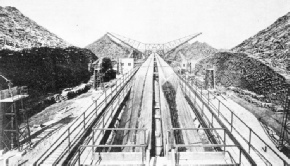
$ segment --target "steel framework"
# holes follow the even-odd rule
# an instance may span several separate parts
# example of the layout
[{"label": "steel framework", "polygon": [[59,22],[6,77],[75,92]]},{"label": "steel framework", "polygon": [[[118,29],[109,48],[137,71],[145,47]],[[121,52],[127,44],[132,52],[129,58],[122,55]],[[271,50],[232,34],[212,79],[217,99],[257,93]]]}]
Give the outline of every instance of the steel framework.
[{"label": "steel framework", "polygon": [[290,146],[289,142],[290,136],[290,89],[287,89],[285,94],[286,94],[285,98],[284,113],[283,111],[282,125],[280,134],[279,143],[279,147],[282,151],[282,149],[287,146],[286,145]]},{"label": "steel framework", "polygon": [[196,37],[202,34],[203,33],[199,33],[187,36],[165,43],[160,44],[158,43],[143,43],[139,41],[125,37],[124,36],[113,33],[109,33],[108,31],[107,36],[108,34],[111,38],[116,39],[122,43],[123,44],[138,52],[145,54],[145,56],[149,56],[152,52],[155,52],[159,54],[160,56],[165,57],[173,52],[182,45],[186,43]]},{"label": "steel framework", "polygon": [[[28,90],[26,86],[10,88],[11,83],[8,88],[10,89],[0,91],[0,107],[2,123],[1,126],[2,131],[1,136],[2,136],[1,145],[0,147],[5,150],[9,150],[11,149],[18,148],[18,150],[22,150],[23,146],[22,145],[26,142],[30,143],[31,142],[30,137],[30,131],[29,127],[28,120],[25,109],[24,108],[23,100],[28,97]],[[21,125],[20,122],[24,122]]]}]

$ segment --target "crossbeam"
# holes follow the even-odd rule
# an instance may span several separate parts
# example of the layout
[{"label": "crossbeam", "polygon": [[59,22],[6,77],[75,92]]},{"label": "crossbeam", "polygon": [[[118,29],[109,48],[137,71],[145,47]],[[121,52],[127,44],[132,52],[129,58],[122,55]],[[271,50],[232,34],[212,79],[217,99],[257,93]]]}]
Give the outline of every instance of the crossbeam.
[{"label": "crossbeam", "polygon": [[199,33],[187,36],[174,40],[170,41],[166,43],[145,43],[129,38],[113,33],[107,32],[108,35],[115,39],[116,39],[127,46],[136,51],[144,54],[147,56],[153,52],[155,52],[164,57],[165,57],[171,53],[184,44],[188,42],[193,39],[202,34],[203,33]]}]

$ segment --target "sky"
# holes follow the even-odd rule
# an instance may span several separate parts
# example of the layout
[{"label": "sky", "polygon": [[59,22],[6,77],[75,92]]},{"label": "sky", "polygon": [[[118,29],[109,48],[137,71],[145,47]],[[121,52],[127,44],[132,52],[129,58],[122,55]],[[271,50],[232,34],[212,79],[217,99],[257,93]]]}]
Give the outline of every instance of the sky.
[{"label": "sky", "polygon": [[239,44],[246,39],[254,35],[261,30],[267,27],[280,17],[290,12],[290,0],[0,0],[0,6],[13,6],[20,10],[23,14],[71,44],[80,47],[84,47],[100,38],[107,32],[111,32],[146,43],[165,43],[182,37],[201,32],[203,34],[193,40],[196,41],[205,42],[218,49],[229,49]]}]

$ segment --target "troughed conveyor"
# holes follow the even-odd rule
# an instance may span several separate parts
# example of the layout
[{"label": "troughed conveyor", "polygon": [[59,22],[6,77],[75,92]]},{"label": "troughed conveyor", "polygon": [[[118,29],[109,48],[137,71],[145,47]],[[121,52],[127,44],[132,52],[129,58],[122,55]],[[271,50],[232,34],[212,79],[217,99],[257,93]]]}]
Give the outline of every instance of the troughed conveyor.
[{"label": "troughed conveyor", "polygon": [[[103,110],[99,117],[95,115],[95,119],[93,124],[84,136],[67,154],[67,159],[63,159],[65,164],[72,165],[181,165],[244,165],[255,165],[250,156],[246,154],[240,144],[232,135],[225,126],[211,111],[202,98],[199,97],[197,93],[191,92],[196,96],[188,95],[192,89],[187,88],[169,65],[156,53],[152,53],[136,72],[132,71],[129,77],[117,94],[110,98]],[[205,103],[202,107],[196,103]],[[96,112],[100,111],[96,108]]]}]

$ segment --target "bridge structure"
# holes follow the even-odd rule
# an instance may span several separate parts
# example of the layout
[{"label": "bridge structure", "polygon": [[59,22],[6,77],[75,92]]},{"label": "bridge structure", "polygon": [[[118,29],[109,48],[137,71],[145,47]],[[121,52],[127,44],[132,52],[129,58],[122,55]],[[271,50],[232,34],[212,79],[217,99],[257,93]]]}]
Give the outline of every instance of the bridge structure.
[{"label": "bridge structure", "polygon": [[107,35],[111,36],[110,37],[118,40],[127,46],[135,50],[144,54],[148,57],[151,53],[155,52],[159,54],[159,56],[163,57],[164,58],[181,46],[186,43],[202,34],[203,33],[198,33],[190,35],[174,40],[164,43],[145,43],[120,35],[113,33],[108,32]]},{"label": "bridge structure", "polygon": [[[114,85],[105,88],[103,94],[98,98],[93,100],[90,106],[85,110],[66,127],[61,130],[49,148],[37,158],[33,159],[30,165],[80,165],[84,166],[101,165],[146,165],[150,166],[171,165],[235,166],[240,165],[277,166],[289,166],[290,160],[278,150],[265,133],[261,132],[259,121],[252,115],[236,110],[232,102],[214,93],[200,84],[194,79],[189,79],[183,75],[176,73],[173,69],[164,59],[169,54],[185,43],[201,34],[200,33],[163,44],[146,44],[114,34],[107,33],[129,47],[146,55],[144,61],[141,66],[137,66],[117,80]],[[245,122],[243,118],[245,113],[252,123]]]}]

